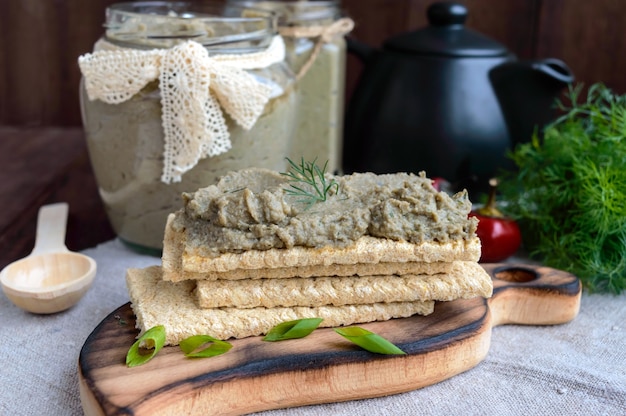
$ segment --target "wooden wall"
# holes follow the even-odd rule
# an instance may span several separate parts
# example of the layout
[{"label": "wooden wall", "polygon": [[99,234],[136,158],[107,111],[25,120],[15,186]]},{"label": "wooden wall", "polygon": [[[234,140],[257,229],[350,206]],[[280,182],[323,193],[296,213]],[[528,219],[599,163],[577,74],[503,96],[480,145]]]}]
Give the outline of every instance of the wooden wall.
[{"label": "wooden wall", "polygon": [[[79,55],[89,51],[103,30],[104,9],[113,0],[0,0],[0,125],[25,126],[80,126],[80,121],[77,88],[80,76],[76,61]],[[626,93],[626,0],[464,0],[470,11],[468,26],[484,33],[503,43],[521,58],[554,57],[564,60],[572,69],[578,80],[587,84],[602,81],[619,93]],[[373,45],[380,45],[383,40],[392,35],[421,27],[426,24],[425,9],[433,0],[343,0],[344,10],[357,22],[353,37]],[[354,86],[360,70],[360,62],[350,57],[347,78],[347,95]]]}]

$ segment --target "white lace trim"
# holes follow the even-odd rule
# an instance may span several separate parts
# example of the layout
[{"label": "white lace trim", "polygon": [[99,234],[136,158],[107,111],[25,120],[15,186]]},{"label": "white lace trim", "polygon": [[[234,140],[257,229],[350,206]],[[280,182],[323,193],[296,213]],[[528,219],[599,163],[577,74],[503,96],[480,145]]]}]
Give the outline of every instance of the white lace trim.
[{"label": "white lace trim", "polygon": [[161,92],[162,120],[164,135],[164,165],[161,179],[164,183],[179,182],[183,174],[195,166],[200,159],[224,153],[231,148],[230,135],[221,109],[226,111],[244,129],[252,128],[272,95],[272,87],[259,81],[244,70],[267,67],[284,60],[285,46],[281,36],[276,36],[266,51],[248,54],[209,56],[207,49],[197,42],[188,41],[168,49],[141,50],[121,48],[106,42],[98,42],[93,53],[80,56],[78,62],[85,81],[86,92],[90,100],[98,99],[109,104],[116,104],[129,100],[150,82],[158,79]]}]

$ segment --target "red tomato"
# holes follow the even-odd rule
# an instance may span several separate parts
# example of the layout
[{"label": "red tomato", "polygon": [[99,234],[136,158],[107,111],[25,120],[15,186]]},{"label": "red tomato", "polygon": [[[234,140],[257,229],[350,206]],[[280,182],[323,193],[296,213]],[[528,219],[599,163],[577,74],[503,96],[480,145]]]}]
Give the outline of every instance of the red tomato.
[{"label": "red tomato", "polygon": [[522,242],[521,233],[517,223],[513,220],[506,217],[500,212],[496,206],[496,193],[498,182],[497,178],[493,178],[489,181],[490,191],[487,203],[482,207],[471,212],[470,215],[479,219],[479,223],[476,232],[481,241],[482,249],[480,260],[482,263],[503,261],[514,254],[519,248]]},{"label": "red tomato", "polygon": [[477,234],[481,241],[482,249],[480,260],[481,263],[494,262],[500,262],[515,254],[521,245],[521,234],[517,223],[513,220],[503,217],[485,216],[473,211],[469,216],[476,216],[479,220]]}]

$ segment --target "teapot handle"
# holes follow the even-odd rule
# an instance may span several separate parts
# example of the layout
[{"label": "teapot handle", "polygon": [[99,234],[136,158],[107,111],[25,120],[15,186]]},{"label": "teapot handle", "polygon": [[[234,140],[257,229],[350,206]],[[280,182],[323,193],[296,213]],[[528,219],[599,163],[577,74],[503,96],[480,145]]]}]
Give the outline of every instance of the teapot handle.
[{"label": "teapot handle", "polygon": [[505,62],[491,69],[489,73],[489,77],[504,116],[512,142],[511,147],[529,141],[535,132],[541,134],[543,127],[552,121],[556,115],[554,105],[561,90],[574,81],[574,75],[564,62],[553,58],[546,59]]},{"label": "teapot handle", "polygon": [[365,63],[370,59],[376,49],[372,47],[363,42],[357,40],[350,36],[346,38],[347,51],[355,56]]}]

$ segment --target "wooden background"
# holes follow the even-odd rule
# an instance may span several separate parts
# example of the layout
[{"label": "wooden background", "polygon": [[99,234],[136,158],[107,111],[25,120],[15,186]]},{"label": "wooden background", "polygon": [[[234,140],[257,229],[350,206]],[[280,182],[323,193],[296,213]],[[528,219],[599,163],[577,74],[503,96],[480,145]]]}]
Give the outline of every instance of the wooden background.
[{"label": "wooden background", "polygon": [[[0,125],[41,126],[81,126],[77,89],[80,76],[76,61],[78,56],[91,50],[92,45],[102,33],[105,7],[113,0],[0,0]],[[601,81],[620,93],[626,93],[626,0],[464,0],[470,12],[467,25],[501,42],[521,58],[553,57],[562,59],[571,67],[578,81],[588,84]],[[426,24],[425,9],[434,0],[343,0],[343,9],[357,22],[353,37],[373,45],[380,45],[382,40],[394,34],[419,28]],[[347,95],[352,89],[360,71],[358,60],[350,57],[347,78]]]},{"label": "wooden background", "polygon": [[[71,250],[81,250],[115,237],[106,218],[91,169],[82,133],[77,89],[80,75],[77,63],[78,56],[91,50],[93,44],[102,33],[105,9],[114,0],[0,0],[0,203],[4,212],[0,219],[0,269],[12,261],[28,254],[33,247],[37,212],[40,206],[47,203],[66,201],[70,204],[67,245]],[[619,93],[626,93],[626,0],[464,0],[470,12],[467,25],[501,42],[521,58],[559,57],[571,67],[578,81],[588,84],[602,81]],[[423,27],[426,23],[425,10],[433,0],[343,0],[344,11],[357,22],[352,37],[378,47],[389,36]],[[349,57],[346,95],[350,96],[361,70],[357,58]]]}]

